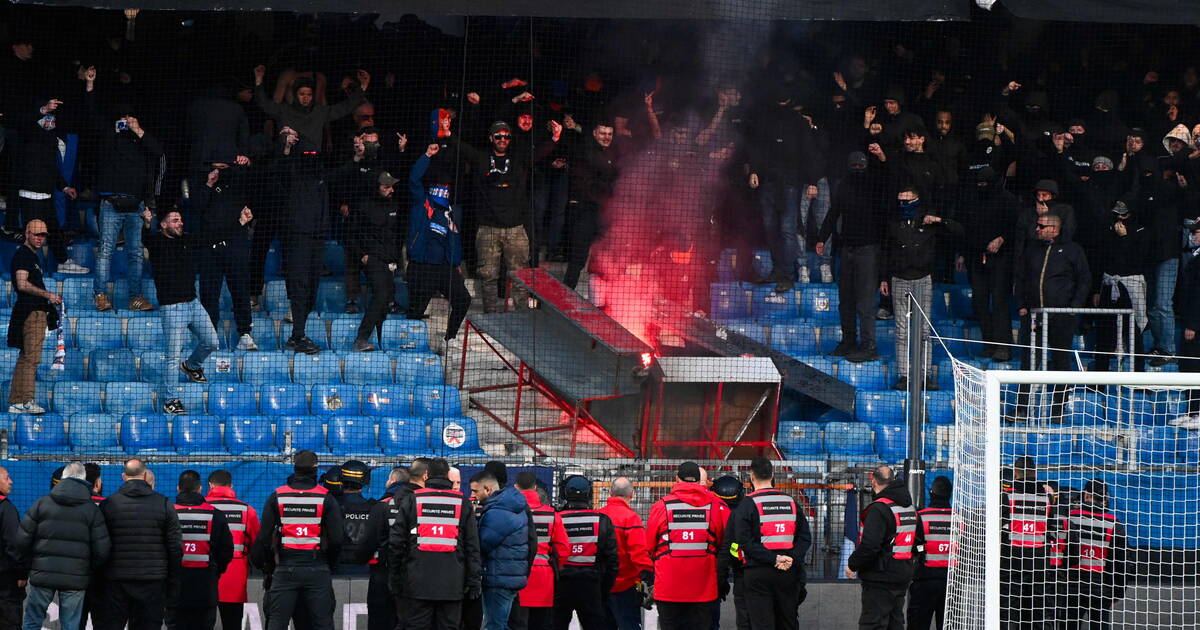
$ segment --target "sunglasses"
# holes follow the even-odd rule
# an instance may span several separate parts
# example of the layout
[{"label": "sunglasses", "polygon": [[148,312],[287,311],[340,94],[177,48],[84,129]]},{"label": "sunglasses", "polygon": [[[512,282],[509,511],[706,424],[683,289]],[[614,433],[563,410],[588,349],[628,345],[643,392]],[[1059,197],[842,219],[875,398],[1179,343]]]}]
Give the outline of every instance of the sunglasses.
[{"label": "sunglasses", "polygon": [[511,140],[512,136],[509,134],[495,134],[491,137],[496,140]]},{"label": "sunglasses", "polygon": [[1039,230],[1048,228],[1052,227],[1056,227],[1055,226],[1054,224],[1045,224],[1037,223],[1039,224],[1035,224],[1035,229]]},{"label": "sunglasses", "polygon": [[36,232],[38,233],[33,233],[32,236],[45,238],[49,236],[48,232]]}]

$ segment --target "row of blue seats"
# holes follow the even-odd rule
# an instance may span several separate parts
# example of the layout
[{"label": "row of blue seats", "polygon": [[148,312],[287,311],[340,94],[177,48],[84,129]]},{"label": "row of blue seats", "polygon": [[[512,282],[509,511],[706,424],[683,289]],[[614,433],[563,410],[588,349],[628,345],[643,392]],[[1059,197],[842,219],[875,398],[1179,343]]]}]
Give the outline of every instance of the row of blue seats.
[{"label": "row of blue seats", "polygon": [[[305,386],[291,383],[275,383],[260,385],[233,383],[212,383],[207,386],[190,383],[181,385],[183,393],[180,398],[188,412],[200,413],[204,410],[214,414],[259,414],[278,415],[302,415],[310,413],[323,416],[345,415],[396,416],[456,416],[462,413],[461,395],[456,387],[445,385],[390,386],[384,385],[365,386],[334,384]],[[134,382],[113,382],[105,383],[64,381],[39,391],[39,404],[60,413],[155,413],[165,397],[155,384]],[[48,397],[41,395],[48,389],[53,395]]]},{"label": "row of blue seats", "polygon": [[[799,317],[808,317],[837,322],[840,300],[837,285],[833,283],[818,283],[800,284],[794,290],[778,292],[773,284],[755,284],[743,282],[719,282],[710,284],[710,316],[715,319],[736,319],[750,317],[768,319],[789,319]],[[964,319],[974,317],[971,301],[972,293],[969,285],[934,284],[932,308],[929,315],[931,320]],[[1015,306],[1012,315],[1014,319],[1017,315]]]},{"label": "row of blue seats", "polygon": [[[908,431],[905,425],[870,424],[865,422],[839,421],[823,423],[800,421],[780,421],[777,435],[777,443],[789,459],[805,460],[814,458],[850,461],[863,464],[877,462],[898,463],[907,457]],[[932,435],[925,435],[923,454],[929,461],[938,459],[939,452],[938,445]],[[944,458],[944,449],[940,449]]]},{"label": "row of blue seats", "polygon": [[[203,366],[208,382],[231,383],[240,382],[256,384],[283,382],[293,382],[308,385],[320,383],[345,383],[358,385],[436,383],[444,383],[442,358],[432,353],[403,351],[389,352],[327,352],[311,355],[282,351],[219,351],[212,354]],[[85,381],[106,382],[139,381],[151,383],[161,382],[167,356],[160,350],[147,350],[136,353],[127,349],[95,350],[87,354],[75,350],[67,351],[62,371],[52,369],[53,351],[44,351],[42,364],[38,370],[39,381]],[[9,379],[16,364],[18,352],[0,351],[0,378]]]},{"label": "row of blue seats", "polygon": [[[739,260],[738,249],[728,248],[721,251],[717,259],[716,269],[718,282],[732,282],[747,275],[740,267],[748,266],[754,277],[763,278],[769,278],[773,270],[773,260],[770,250],[754,250],[748,254],[747,259],[743,262]],[[965,271],[956,270],[954,274],[955,284],[965,285],[968,281],[968,277]],[[833,264],[835,270],[840,263],[839,259],[835,258]]]},{"label": "row of blue seats", "polygon": [[[1017,457],[1030,456],[1041,467],[1099,467],[1120,462],[1119,455],[1120,444],[1115,433],[1086,431],[1072,432],[1043,432],[1030,431],[1006,434],[1002,446],[1002,458],[1010,465]],[[1142,466],[1195,466],[1200,464],[1200,433],[1168,426],[1139,426],[1132,429],[1133,441],[1133,462]]]},{"label": "row of blue seats", "polygon": [[78,413],[66,417],[56,414],[17,417],[13,429],[12,452],[29,455],[67,453],[92,455],[115,454],[244,455],[280,455],[286,441],[285,434],[290,434],[292,449],[311,449],[320,454],[343,456],[426,455],[432,452],[453,452],[459,456],[483,455],[475,422],[469,417],[449,416],[440,418],[397,416],[378,418],[350,415],[324,419],[310,416],[279,416],[236,415],[223,417],[199,415],[169,416],[154,414],[100,414]]}]

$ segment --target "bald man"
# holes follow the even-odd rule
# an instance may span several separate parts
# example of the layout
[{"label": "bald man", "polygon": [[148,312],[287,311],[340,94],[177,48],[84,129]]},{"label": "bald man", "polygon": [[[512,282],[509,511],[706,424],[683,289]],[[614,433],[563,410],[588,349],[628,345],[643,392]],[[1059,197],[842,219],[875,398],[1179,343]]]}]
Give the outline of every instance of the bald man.
[{"label": "bald man", "polygon": [[12,284],[17,300],[12,310],[8,331],[8,346],[21,349],[12,377],[9,395],[9,414],[43,414],[46,410],[36,403],[36,375],[46,331],[58,327],[58,311],[55,305],[63,303],[61,296],[46,290],[43,278],[44,262],[39,253],[49,235],[46,223],[35,219],[26,224],[24,244],[15,251],[11,264]]},{"label": "bald man", "polygon": [[644,523],[631,504],[635,496],[635,488],[627,477],[617,477],[612,483],[608,500],[601,513],[608,515],[613,524],[617,540],[619,565],[617,575],[607,600],[608,627],[623,630],[641,630],[641,596],[636,587],[639,581],[650,581],[653,570],[653,564],[649,557]]},{"label": "bald man", "polygon": [[864,511],[857,547],[849,559],[845,574],[848,579],[858,578],[862,585],[859,630],[894,630],[904,627],[904,606],[905,596],[914,574],[914,547],[917,519],[907,487],[889,466],[879,466],[871,473],[871,486],[875,499]]}]

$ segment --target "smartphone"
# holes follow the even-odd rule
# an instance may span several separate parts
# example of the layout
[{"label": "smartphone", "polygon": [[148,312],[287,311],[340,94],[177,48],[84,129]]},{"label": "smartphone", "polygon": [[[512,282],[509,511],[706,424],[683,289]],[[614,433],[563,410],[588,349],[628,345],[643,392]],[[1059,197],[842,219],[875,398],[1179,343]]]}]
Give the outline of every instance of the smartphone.
[{"label": "smartphone", "polygon": [[128,122],[124,119],[120,119],[115,122],[115,131],[119,133],[119,132],[127,130],[129,127]]}]

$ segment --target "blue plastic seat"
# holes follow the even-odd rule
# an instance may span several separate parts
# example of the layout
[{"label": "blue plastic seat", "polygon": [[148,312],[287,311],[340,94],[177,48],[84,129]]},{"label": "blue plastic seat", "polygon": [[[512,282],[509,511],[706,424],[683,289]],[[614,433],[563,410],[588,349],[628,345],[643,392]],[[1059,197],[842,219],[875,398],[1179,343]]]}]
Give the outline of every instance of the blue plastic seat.
[{"label": "blue plastic seat", "polygon": [[409,455],[417,455],[429,452],[428,435],[428,418],[396,415],[380,419],[379,424],[379,440],[383,453],[388,456]]},{"label": "blue plastic seat", "polygon": [[882,362],[874,361],[858,363],[851,362],[844,359],[839,359],[837,367],[837,375],[839,379],[861,390],[878,391],[887,389],[887,378]]},{"label": "blue plastic seat", "polygon": [[[48,383],[67,380],[86,380],[86,366],[85,359],[86,353],[80,350],[67,348],[65,352],[65,357],[60,369],[54,369],[54,352],[43,352],[41,362],[38,367],[37,377],[38,383]],[[11,375],[5,374],[1,378],[8,379]]]},{"label": "blue plastic seat", "polygon": [[[257,313],[252,322],[252,336],[255,340],[258,346],[260,351],[274,351],[280,349],[278,335],[276,331],[276,322],[270,318],[264,317]],[[238,340],[235,334],[231,334],[231,343],[235,346]]]},{"label": "blue plastic seat", "polygon": [[[843,334],[840,325],[831,325],[827,324],[816,327],[816,332],[818,339],[818,350],[812,354],[827,354],[833,351],[838,344],[843,340]],[[805,353],[796,353],[799,354],[807,354]]]},{"label": "blue plastic seat", "polygon": [[777,442],[789,459],[801,459],[814,456],[824,457],[825,450],[822,435],[823,425],[815,422],[797,421],[779,422]]},{"label": "blue plastic seat", "polygon": [[753,270],[758,278],[768,278],[772,273],[774,268],[773,265],[774,261],[769,250],[755,250],[752,255],[752,260],[751,262]]},{"label": "blue plastic seat", "polygon": [[818,352],[817,329],[812,323],[805,322],[797,324],[777,325],[771,327],[771,343],[773,347],[787,354],[814,354]]},{"label": "blue plastic seat", "polygon": [[751,314],[752,318],[775,319],[793,319],[801,317],[800,292],[795,290],[776,292],[773,285],[756,286],[752,291],[751,304]]},{"label": "blue plastic seat", "polygon": [[323,313],[345,313],[346,289],[344,282],[330,278],[322,278],[316,296],[316,310]]},{"label": "blue plastic seat", "polygon": [[10,379],[20,353],[20,349],[4,347],[0,351],[0,380],[6,380]]},{"label": "blue plastic seat", "polygon": [[747,319],[731,321],[726,324],[727,329],[757,342],[764,344],[768,343],[767,331],[768,327],[763,325],[757,319]]},{"label": "blue plastic seat", "polygon": [[907,427],[902,425],[873,425],[872,429],[874,433],[877,454],[883,459],[885,463],[896,464],[901,462],[908,456],[908,434]]},{"label": "blue plastic seat", "polygon": [[421,320],[397,319],[386,319],[382,326],[382,348],[386,350],[400,350],[425,352],[429,350],[429,336],[425,322]]},{"label": "blue plastic seat", "polygon": [[211,413],[221,416],[234,415],[254,415],[258,413],[256,398],[257,388],[254,384],[232,383],[214,383],[209,385],[208,392],[208,408]]},{"label": "blue plastic seat", "polygon": [[360,386],[343,384],[315,384],[311,388],[312,411],[314,415],[322,416],[345,415],[360,415]]},{"label": "blue plastic seat", "polygon": [[38,416],[26,415],[16,415],[13,438],[13,446],[17,452],[30,454],[67,452],[68,448],[68,439],[62,415],[50,413]]},{"label": "blue plastic seat", "polygon": [[1143,426],[1138,428],[1137,454],[1138,460],[1141,464],[1149,466],[1196,465],[1200,458],[1200,435],[1193,431],[1163,426]]},{"label": "blue plastic seat", "polygon": [[[1093,391],[1076,390],[1071,392],[1064,411],[1066,421],[1075,426],[1089,426],[1105,424],[1113,414],[1118,412],[1109,405],[1116,404],[1117,400],[1101,393]],[[1121,417],[1127,417],[1127,413],[1120,413]]]},{"label": "blue plastic seat", "polygon": [[377,455],[381,452],[376,439],[376,425],[374,419],[362,416],[348,416],[344,415],[334,417],[329,420],[328,431],[328,444],[332,453],[339,456],[360,455]]},{"label": "blue plastic seat", "polygon": [[393,354],[396,360],[396,369],[395,378],[397,383],[414,385],[419,384],[439,384],[444,382],[442,357],[429,352],[402,352]]},{"label": "blue plastic seat", "polygon": [[1175,392],[1134,392],[1131,396],[1126,389],[1124,400],[1110,400],[1115,410],[1111,412],[1121,418],[1128,418],[1137,425],[1165,425],[1169,420],[1187,414],[1187,402],[1185,397]]},{"label": "blue plastic seat", "polygon": [[310,416],[286,416],[276,419],[277,431],[277,443],[282,447],[285,443],[286,435],[290,433],[291,437],[291,445],[294,450],[308,449],[321,454],[330,454],[325,442],[324,426],[321,418]]},{"label": "blue plastic seat", "polygon": [[202,366],[209,383],[237,383],[241,381],[240,369],[241,355],[233,351],[225,350],[220,350],[211,354]]},{"label": "blue plastic seat", "polygon": [[907,410],[906,397],[906,392],[896,391],[858,391],[856,395],[856,419],[861,422],[876,424],[900,425],[905,423]]},{"label": "blue plastic seat", "polygon": [[447,416],[442,418],[436,418],[430,424],[431,446],[431,452],[437,455],[459,457],[483,457],[487,455],[481,448],[477,425],[474,419],[462,416],[454,417]]},{"label": "blue plastic seat", "polygon": [[272,241],[268,249],[264,264],[264,275],[268,278],[274,278],[279,277],[282,266],[282,245],[277,241]]},{"label": "blue plastic seat", "polygon": [[1041,433],[1030,430],[1024,438],[1024,455],[1033,458],[1036,464],[1043,467],[1053,467],[1069,465],[1073,465],[1072,457],[1076,453],[1073,435],[1066,433]]},{"label": "blue plastic seat", "polygon": [[453,386],[443,385],[419,385],[413,389],[413,401],[414,413],[421,416],[442,417],[457,417],[463,414],[459,390]]},{"label": "blue plastic seat", "polygon": [[290,307],[290,303],[287,296],[286,280],[268,280],[264,289],[263,300],[262,306],[273,316],[273,319],[280,319],[286,314]]},{"label": "blue plastic seat", "polygon": [[171,443],[170,432],[167,417],[159,414],[128,414],[121,417],[121,443],[127,453],[134,454],[167,453],[174,453],[174,448]]},{"label": "blue plastic seat", "polygon": [[820,355],[795,355],[793,358],[831,376],[835,376],[835,362],[828,358]]},{"label": "blue plastic seat", "polygon": [[894,326],[876,326],[876,346],[878,354],[885,358],[895,358],[896,354],[895,337],[895,330]]},{"label": "blue plastic seat", "polygon": [[345,355],[344,382],[352,384],[364,385],[371,384],[385,384],[393,382],[392,358],[385,353],[379,352],[356,352]]},{"label": "blue plastic seat", "polygon": [[93,281],[91,277],[69,276],[62,280],[61,295],[69,313],[95,311],[94,299]]},{"label": "blue plastic seat", "polygon": [[956,318],[965,319],[974,317],[974,311],[972,303],[972,288],[968,285],[954,285],[948,292],[950,314]]},{"label": "blue plastic seat", "polygon": [[[326,320],[319,318],[316,313],[311,313],[307,321],[305,327],[305,333],[317,346],[324,350],[332,349],[329,344],[327,324]],[[281,348],[291,336],[293,332],[293,324],[280,321],[280,334]]]},{"label": "blue plastic seat", "polygon": [[262,384],[282,382],[291,382],[291,358],[293,353],[260,351],[247,353],[243,357],[243,382],[255,384]]},{"label": "blue plastic seat", "polygon": [[102,382],[133,381],[138,380],[135,357],[132,351],[124,349],[103,350],[92,350],[88,357],[90,380]]},{"label": "blue plastic seat", "polygon": [[264,414],[271,415],[304,415],[309,413],[308,396],[308,388],[302,385],[290,383],[270,383],[259,386],[260,403]]},{"label": "blue plastic seat", "polygon": [[[357,336],[357,332],[360,324],[361,316],[354,316],[354,319],[346,318],[337,318],[333,319],[329,322],[330,328],[330,347],[339,350],[346,350],[351,349]],[[375,342],[373,332],[369,340]]]},{"label": "blue plastic seat", "polygon": [[[138,353],[139,376],[141,381],[152,383],[162,383],[162,373],[167,360],[166,353],[162,350],[145,350]],[[179,371],[177,367],[172,370],[182,379],[183,375]]]},{"label": "blue plastic seat", "polygon": [[929,423],[937,425],[951,425],[955,423],[954,397],[953,391],[936,391],[924,393],[926,414]]},{"label": "blue plastic seat", "polygon": [[861,422],[832,422],[825,425],[825,437],[826,447],[830,457],[835,459],[846,458],[860,458],[874,455],[875,451],[872,439],[871,426]]},{"label": "blue plastic seat", "polygon": [[806,317],[827,321],[836,321],[839,316],[839,294],[835,285],[809,284],[802,288],[803,293],[802,297],[801,314]]},{"label": "blue plastic seat", "polygon": [[229,453],[222,443],[220,428],[220,420],[217,416],[195,415],[181,415],[173,418],[173,446],[180,455],[225,455]]},{"label": "blue plastic seat", "polygon": [[272,419],[265,416],[227,416],[225,420],[225,446],[230,453],[236,455],[264,455],[279,454],[280,450],[275,441],[272,430]]},{"label": "blue plastic seat", "polygon": [[105,408],[108,413],[119,415],[152,413],[155,411],[154,386],[148,383],[132,382],[110,382],[105,384]]},{"label": "blue plastic seat", "polygon": [[161,349],[164,345],[165,340],[161,319],[157,317],[141,317],[127,320],[129,347],[138,350],[148,350]]},{"label": "blue plastic seat", "polygon": [[118,439],[119,416],[111,414],[95,413],[77,413],[68,416],[68,427],[69,441],[73,452],[84,455],[122,452]]},{"label": "blue plastic seat", "polygon": [[87,413],[103,413],[102,396],[105,384],[96,382],[63,381],[56,383],[53,388],[54,396],[54,410],[64,414]]},{"label": "blue plastic seat", "polygon": [[333,383],[342,383],[340,357],[333,353],[324,353],[310,355],[298,353],[293,356],[293,368],[294,382],[307,385]]},{"label": "blue plastic seat", "polygon": [[411,415],[411,390],[402,386],[369,385],[363,387],[362,410],[364,414],[372,416],[394,417]]},{"label": "blue plastic seat", "polygon": [[714,320],[728,320],[749,317],[751,313],[752,292],[737,282],[720,282],[711,284],[710,289],[711,315]]},{"label": "blue plastic seat", "polygon": [[103,349],[116,349],[125,347],[122,320],[110,315],[99,314],[99,315],[76,318],[75,327],[75,339],[76,347],[90,350]]},{"label": "blue plastic seat", "polygon": [[[188,414],[202,415],[206,413],[206,399],[209,386],[204,384],[188,382],[178,384],[178,391],[177,396],[183,405]],[[160,403],[167,402],[160,391],[159,398]]]}]

